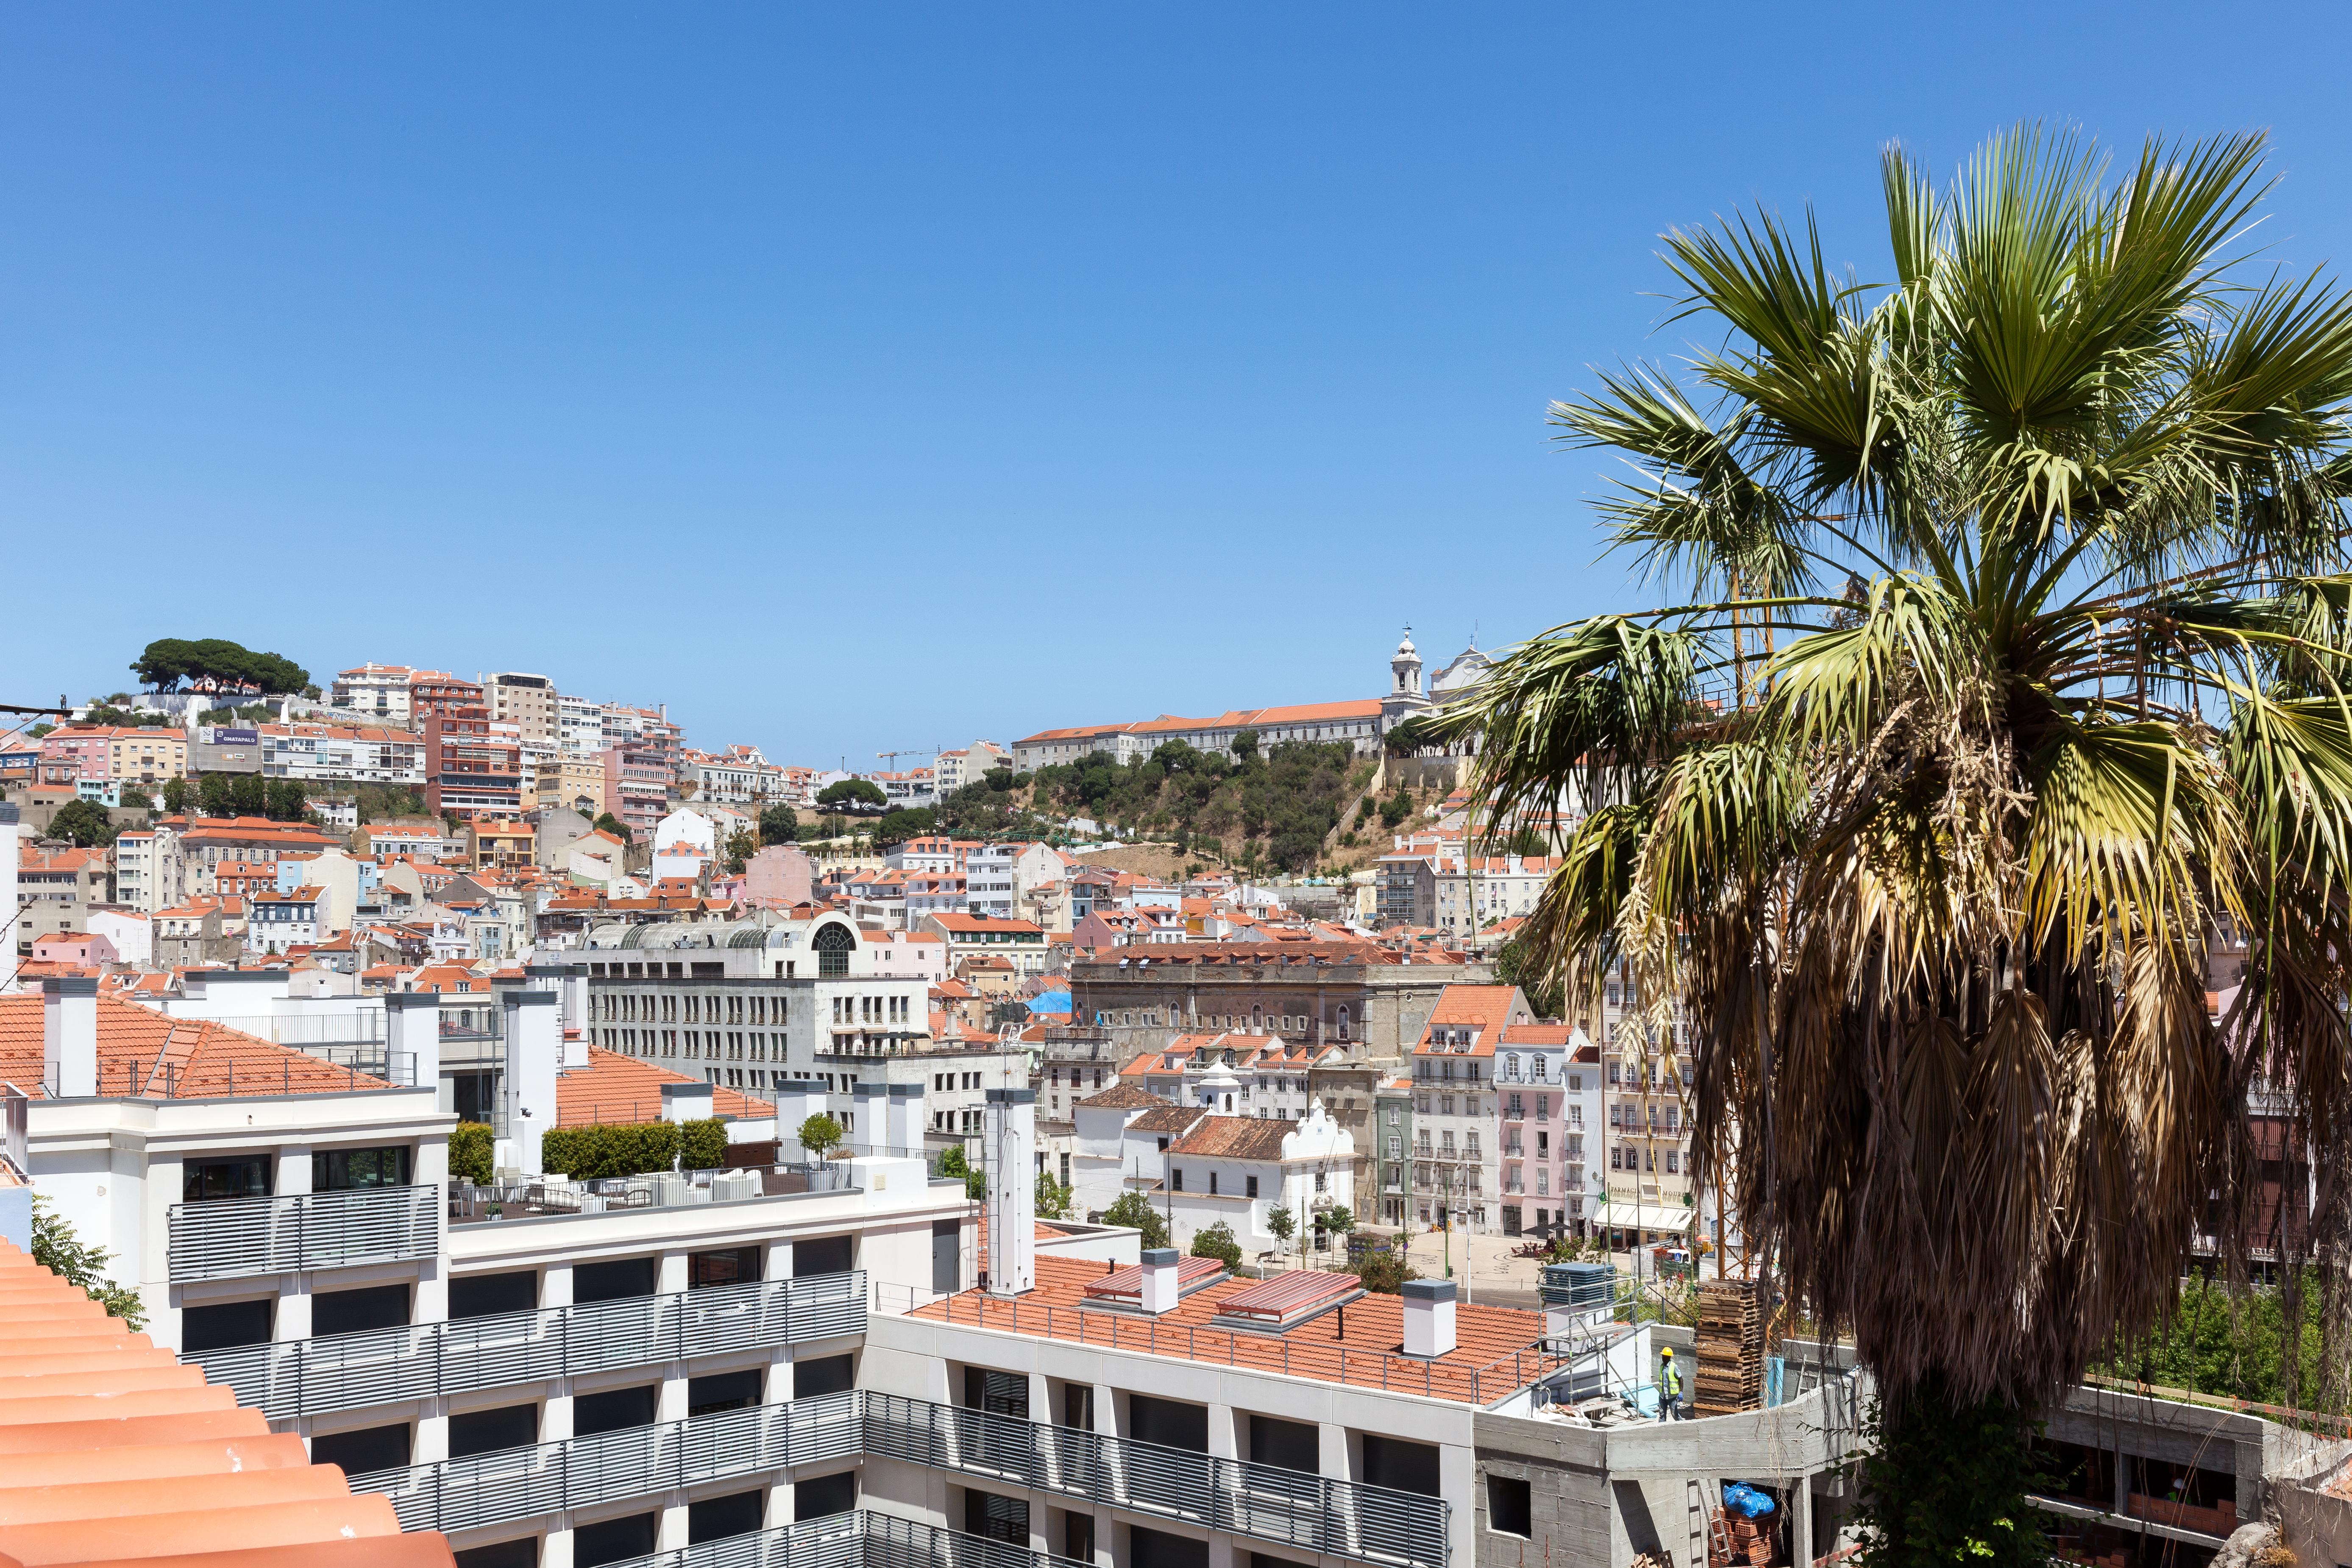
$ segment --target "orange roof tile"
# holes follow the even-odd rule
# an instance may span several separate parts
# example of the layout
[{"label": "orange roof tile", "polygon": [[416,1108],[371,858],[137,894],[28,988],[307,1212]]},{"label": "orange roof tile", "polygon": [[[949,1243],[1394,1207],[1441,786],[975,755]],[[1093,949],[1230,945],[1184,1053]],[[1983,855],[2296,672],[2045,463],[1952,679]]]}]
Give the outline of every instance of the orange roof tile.
[{"label": "orange roof tile", "polygon": [[[596,1123],[641,1123],[660,1120],[662,1104],[661,1086],[666,1083],[704,1083],[701,1079],[619,1053],[591,1046],[588,1068],[566,1070],[558,1077],[558,1126],[572,1126]],[[718,1116],[748,1119],[773,1117],[774,1104],[722,1086],[713,1088],[713,1112]]]},{"label": "orange roof tile", "polygon": [[[321,1058],[214,1023],[176,1019],[112,995],[96,997],[99,1089],[105,1096],[171,1094],[177,1098],[210,1098],[268,1092],[313,1093],[346,1089],[379,1089],[395,1087],[373,1076],[352,1073]],[[0,1078],[39,1095],[44,1062],[44,999],[37,991],[0,996]]]},{"label": "orange roof tile", "polygon": [[1403,1302],[1398,1295],[1370,1294],[1280,1332],[1226,1330],[1215,1321],[1220,1302],[1260,1282],[1230,1277],[1182,1298],[1174,1309],[1155,1318],[1080,1309],[1087,1287],[1104,1278],[1103,1264],[1041,1255],[1034,1259],[1036,1289],[1013,1301],[971,1290],[917,1308],[910,1316],[1118,1349],[1475,1404],[1488,1405],[1561,1363],[1538,1350],[1544,1318],[1532,1310],[1462,1303],[1456,1307],[1456,1350],[1431,1362],[1402,1357]]},{"label": "orange roof tile", "polygon": [[436,1533],[403,1534],[387,1498],[352,1493],[339,1467],[310,1464],[299,1436],[272,1434],[260,1412],[236,1406],[232,1390],[205,1384],[203,1373],[105,1313],[96,1300],[0,1240],[0,1311],[18,1331],[0,1352],[0,1557],[19,1564],[170,1563],[179,1568],[249,1568],[316,1563],[340,1568],[448,1568],[454,1562],[446,1538]]}]

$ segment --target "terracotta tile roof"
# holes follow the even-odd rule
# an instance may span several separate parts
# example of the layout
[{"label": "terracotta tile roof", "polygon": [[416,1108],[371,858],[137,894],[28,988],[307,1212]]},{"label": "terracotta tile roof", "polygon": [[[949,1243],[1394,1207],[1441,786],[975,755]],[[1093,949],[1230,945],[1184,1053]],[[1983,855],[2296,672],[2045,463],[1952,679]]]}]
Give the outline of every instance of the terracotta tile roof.
[{"label": "terracotta tile roof", "polygon": [[[112,995],[96,997],[99,1089],[103,1096],[173,1094],[176,1098],[216,1098],[234,1094],[315,1093],[346,1089],[379,1089],[395,1087],[373,1076],[352,1073],[323,1059],[215,1023],[178,1020]],[[39,1094],[44,1058],[43,997],[36,991],[0,996],[0,1081],[13,1081],[30,1093]]]},{"label": "terracotta tile roof", "polygon": [[260,1412],[237,1406],[232,1390],[206,1384],[201,1367],[182,1363],[9,1243],[0,1240],[0,1313],[12,1328],[0,1363],[0,1557],[26,1564],[161,1562],[206,1568],[318,1563],[329,1568],[448,1568],[454,1558],[439,1533],[402,1534],[387,1498],[351,1492],[339,1467],[310,1464],[299,1436],[272,1434]]},{"label": "terracotta tile roof", "polygon": [[1254,1161],[1279,1161],[1283,1138],[1296,1130],[1294,1123],[1285,1121],[1222,1115],[1206,1117],[1170,1145],[1167,1153]]},{"label": "terracotta tile roof", "polygon": [[1129,1084],[1115,1083],[1108,1088],[1087,1098],[1075,1102],[1077,1108],[1099,1110],[1155,1109],[1166,1107],[1165,1101]]},{"label": "terracotta tile roof", "polygon": [[1207,1114],[1202,1108],[1169,1104],[1160,1102],[1157,1109],[1147,1111],[1129,1125],[1130,1130],[1142,1132],[1181,1134]]},{"label": "terracotta tile roof", "polygon": [[1517,994],[1516,986],[1450,984],[1443,992],[1430,1019],[1430,1023],[1494,1028],[1504,1024],[1513,1011]]},{"label": "terracotta tile roof", "polygon": [[[631,1124],[661,1120],[663,1083],[702,1083],[706,1081],[619,1053],[590,1047],[588,1068],[564,1070],[558,1078],[558,1126],[572,1126],[595,1123]],[[776,1113],[772,1103],[726,1087],[713,1087],[713,1114],[743,1119],[770,1118]]]},{"label": "terracotta tile roof", "polygon": [[1014,1300],[1003,1300],[972,1290],[929,1303],[909,1315],[1005,1331],[1232,1366],[1479,1405],[1491,1404],[1562,1363],[1535,1348],[1543,1332],[1543,1318],[1535,1311],[1463,1303],[1456,1306],[1457,1349],[1430,1363],[1402,1359],[1402,1300],[1395,1295],[1371,1294],[1283,1331],[1227,1331],[1214,1321],[1220,1302],[1260,1282],[1232,1277],[1182,1298],[1175,1309],[1156,1318],[1080,1309],[1087,1286],[1100,1281],[1107,1270],[1097,1262],[1044,1255],[1035,1258],[1036,1289]]},{"label": "terracotta tile roof", "polygon": [[1506,1046],[1564,1046],[1570,1043],[1575,1027],[1567,1024],[1518,1023],[1507,1026],[1502,1033],[1501,1043]]}]

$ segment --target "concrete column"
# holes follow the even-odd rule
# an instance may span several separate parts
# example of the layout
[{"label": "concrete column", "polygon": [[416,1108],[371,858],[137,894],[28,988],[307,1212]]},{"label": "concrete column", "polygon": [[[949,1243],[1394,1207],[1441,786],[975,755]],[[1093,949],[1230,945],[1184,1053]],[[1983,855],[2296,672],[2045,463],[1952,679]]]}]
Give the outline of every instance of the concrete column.
[{"label": "concrete column", "polygon": [[1318,1422],[1318,1472],[1325,1477],[1340,1479],[1353,1479],[1349,1461],[1349,1433],[1343,1425]]},{"label": "concrete column", "polygon": [[683,1501],[662,1507],[657,1522],[656,1551],[665,1552],[681,1549],[688,1545],[689,1521],[688,1506]]},{"label": "concrete column", "polygon": [[415,1425],[412,1450],[412,1463],[422,1464],[446,1458],[448,1455],[448,1417],[436,1400],[433,1407],[436,1413],[421,1415]]},{"label": "concrete column", "polygon": [[661,1252],[657,1260],[656,1292],[660,1294],[675,1294],[688,1289],[689,1254],[681,1248]]},{"label": "concrete column", "polygon": [[412,1297],[412,1321],[419,1323],[446,1321],[448,1315],[448,1283],[444,1258],[436,1257],[423,1260]]},{"label": "concrete column", "polygon": [[573,1301],[573,1277],[572,1265],[569,1263],[550,1263],[541,1270],[540,1306],[543,1309],[571,1306]]},{"label": "concrete column", "polygon": [[762,1404],[784,1405],[791,1403],[793,1382],[793,1370],[788,1349],[780,1349],[767,1369],[762,1390]]},{"label": "concrete column", "polygon": [[687,1419],[688,1410],[688,1382],[683,1363],[673,1363],[664,1369],[664,1374],[657,1392],[656,1421],[661,1424]]},{"label": "concrete column", "polygon": [[278,1148],[274,1166],[273,1194],[279,1196],[307,1194],[312,1191],[312,1147],[306,1143],[286,1143]]},{"label": "concrete column", "polygon": [[573,1533],[568,1529],[551,1531],[543,1536],[539,1559],[540,1568],[574,1568]]},{"label": "concrete column", "polygon": [[302,1274],[289,1277],[278,1297],[273,1322],[273,1340],[279,1342],[307,1339],[311,1336],[312,1307],[310,1275]]},{"label": "concrete column", "polygon": [[791,1242],[787,1240],[771,1240],[766,1247],[763,1261],[762,1279],[771,1280],[788,1279],[791,1276],[793,1254]]},{"label": "concrete column", "polygon": [[541,1417],[541,1442],[548,1442],[569,1438],[574,1434],[574,1405],[568,1381],[558,1385],[566,1391],[544,1399]]}]

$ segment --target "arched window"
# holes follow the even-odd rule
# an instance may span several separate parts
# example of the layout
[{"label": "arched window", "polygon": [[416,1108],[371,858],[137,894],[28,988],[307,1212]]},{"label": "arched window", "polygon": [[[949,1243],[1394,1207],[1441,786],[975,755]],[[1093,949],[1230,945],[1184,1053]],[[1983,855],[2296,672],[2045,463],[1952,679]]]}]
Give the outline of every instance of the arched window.
[{"label": "arched window", "polygon": [[848,973],[848,955],[856,947],[856,939],[847,928],[836,923],[827,923],[820,928],[812,939],[811,947],[819,956],[819,978],[845,978]]},{"label": "arched window", "polygon": [[1338,1010],[1338,1037],[1344,1042],[1349,1038],[1350,1015],[1349,1008],[1343,1004]]}]

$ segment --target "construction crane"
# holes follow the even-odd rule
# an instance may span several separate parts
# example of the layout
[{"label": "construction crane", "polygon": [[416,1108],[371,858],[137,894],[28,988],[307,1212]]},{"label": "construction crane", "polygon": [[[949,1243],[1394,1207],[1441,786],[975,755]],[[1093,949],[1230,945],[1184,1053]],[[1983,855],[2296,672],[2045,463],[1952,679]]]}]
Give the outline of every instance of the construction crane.
[{"label": "construction crane", "polygon": [[877,752],[877,760],[883,760],[890,763],[894,772],[897,758],[901,755],[936,754],[938,748],[908,748],[898,750]]}]

